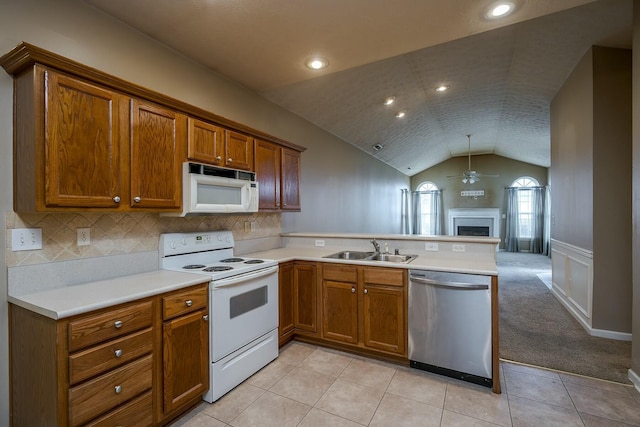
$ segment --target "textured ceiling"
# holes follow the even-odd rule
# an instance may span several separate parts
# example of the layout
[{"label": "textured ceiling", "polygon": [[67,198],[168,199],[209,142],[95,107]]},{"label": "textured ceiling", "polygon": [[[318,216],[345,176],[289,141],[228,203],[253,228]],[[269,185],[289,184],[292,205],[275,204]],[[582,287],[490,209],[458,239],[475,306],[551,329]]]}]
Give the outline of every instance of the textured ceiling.
[{"label": "textured ceiling", "polygon": [[[517,6],[516,12],[501,22],[484,18],[490,0],[323,0],[292,1],[275,0],[85,0],[96,7],[182,53],[227,76],[410,176],[445,160],[468,152],[466,134],[472,134],[471,153],[491,153],[542,166],[550,166],[549,103],[583,54],[594,44],[616,47],[631,47],[632,0],[512,0]],[[315,73],[302,66],[305,59],[316,52],[330,59],[329,69]],[[390,107],[382,106],[383,99],[393,94],[398,100]],[[452,87],[445,93],[435,93],[434,88],[441,83]],[[398,109],[408,112],[402,120],[394,118]],[[378,143],[384,147],[377,152],[372,147]]]}]

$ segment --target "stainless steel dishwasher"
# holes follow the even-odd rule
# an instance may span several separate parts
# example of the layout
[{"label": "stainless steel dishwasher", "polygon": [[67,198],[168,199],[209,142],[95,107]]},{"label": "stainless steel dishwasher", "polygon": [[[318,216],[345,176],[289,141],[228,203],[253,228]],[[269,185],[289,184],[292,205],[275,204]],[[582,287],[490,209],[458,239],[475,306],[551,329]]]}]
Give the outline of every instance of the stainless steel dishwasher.
[{"label": "stainless steel dishwasher", "polygon": [[408,345],[410,366],[489,387],[493,387],[492,362],[491,307],[491,276],[416,270],[411,270],[409,286],[409,334]]}]

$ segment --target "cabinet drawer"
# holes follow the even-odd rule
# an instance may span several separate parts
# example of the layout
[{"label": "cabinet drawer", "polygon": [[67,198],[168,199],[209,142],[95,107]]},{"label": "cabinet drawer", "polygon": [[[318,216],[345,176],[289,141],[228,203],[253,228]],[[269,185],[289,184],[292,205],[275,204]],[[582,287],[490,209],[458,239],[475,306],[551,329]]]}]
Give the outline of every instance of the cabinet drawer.
[{"label": "cabinet drawer", "polygon": [[141,396],[105,415],[87,424],[90,427],[111,427],[115,426],[124,427],[146,427],[152,425],[152,393],[148,392]]},{"label": "cabinet drawer", "polygon": [[108,411],[151,388],[152,384],[152,355],[140,359],[69,390],[69,416],[70,424],[74,426],[82,424]]},{"label": "cabinet drawer", "polygon": [[180,291],[176,292],[162,298],[163,314],[163,320],[165,320],[197,310],[207,307],[208,297],[207,288],[207,284],[203,284]]},{"label": "cabinet drawer", "polygon": [[402,287],[404,283],[404,275],[406,270],[390,268],[374,268],[367,267],[364,272],[364,280],[365,284],[378,284],[396,286]]},{"label": "cabinet drawer", "polygon": [[324,264],[323,269],[323,279],[344,282],[357,282],[357,267],[351,265],[333,264]]},{"label": "cabinet drawer", "polygon": [[69,350],[73,351],[136,331],[151,326],[152,320],[152,301],[145,302],[128,305],[123,307],[69,322],[68,328],[69,336]]},{"label": "cabinet drawer", "polygon": [[70,383],[74,384],[117,367],[123,365],[144,355],[152,351],[152,337],[151,328],[117,339],[72,355],[69,358],[69,369]]}]

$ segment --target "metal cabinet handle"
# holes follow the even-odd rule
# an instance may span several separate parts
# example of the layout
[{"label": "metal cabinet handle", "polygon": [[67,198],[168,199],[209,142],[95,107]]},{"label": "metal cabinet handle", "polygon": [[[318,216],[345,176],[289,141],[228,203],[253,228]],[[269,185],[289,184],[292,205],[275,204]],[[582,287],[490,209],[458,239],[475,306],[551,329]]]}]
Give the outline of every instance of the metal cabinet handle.
[{"label": "metal cabinet handle", "polygon": [[186,299],[185,304],[187,307],[191,307],[193,303],[192,300],[187,300]]},{"label": "metal cabinet handle", "polygon": [[216,159],[218,161],[222,160],[221,159],[221,156],[217,156]]},{"label": "metal cabinet handle", "polygon": [[204,315],[203,318],[204,321],[208,321],[209,317],[208,315]]},{"label": "metal cabinet handle", "polygon": [[356,292],[355,288],[352,287],[351,290],[352,293],[355,293]]},{"label": "metal cabinet handle", "polygon": [[118,320],[114,322],[114,326],[116,329],[120,329],[123,325],[123,322],[119,320]]},{"label": "metal cabinet handle", "polygon": [[139,196],[135,196],[137,197],[133,197],[135,198],[133,199],[135,203],[140,203],[141,199]]},{"label": "metal cabinet handle", "polygon": [[120,385],[116,385],[114,388],[114,390],[116,394],[120,394],[122,391],[122,386]]},{"label": "metal cabinet handle", "polygon": [[120,198],[119,196],[115,196],[114,198],[113,196],[113,200],[115,203],[119,203],[121,199]]},{"label": "metal cabinet handle", "polygon": [[364,294],[368,294],[368,290],[366,289],[364,289]]},{"label": "metal cabinet handle", "polygon": [[123,355],[123,351],[120,349],[116,349],[114,352],[114,354],[116,358],[119,358]]},{"label": "metal cabinet handle", "polygon": [[230,158],[229,157],[227,161],[230,163],[233,161],[231,157]]}]

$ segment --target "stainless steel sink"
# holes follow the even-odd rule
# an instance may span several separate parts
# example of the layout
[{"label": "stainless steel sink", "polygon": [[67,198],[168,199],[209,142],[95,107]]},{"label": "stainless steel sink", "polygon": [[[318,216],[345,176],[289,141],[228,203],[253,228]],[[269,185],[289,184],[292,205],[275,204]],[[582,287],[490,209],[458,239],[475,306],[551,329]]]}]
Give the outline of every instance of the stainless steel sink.
[{"label": "stainless steel sink", "polygon": [[362,260],[375,255],[375,252],[357,251],[342,251],[324,257],[327,258],[340,259],[351,260]]},{"label": "stainless steel sink", "polygon": [[381,261],[396,263],[408,263],[417,258],[417,255],[400,255],[381,253],[361,251],[342,251],[323,257],[327,258],[349,260],[379,261]]},{"label": "stainless steel sink", "polygon": [[382,261],[398,263],[408,263],[418,257],[415,255],[398,255],[392,254],[378,253],[367,259],[369,260],[376,261]]}]

